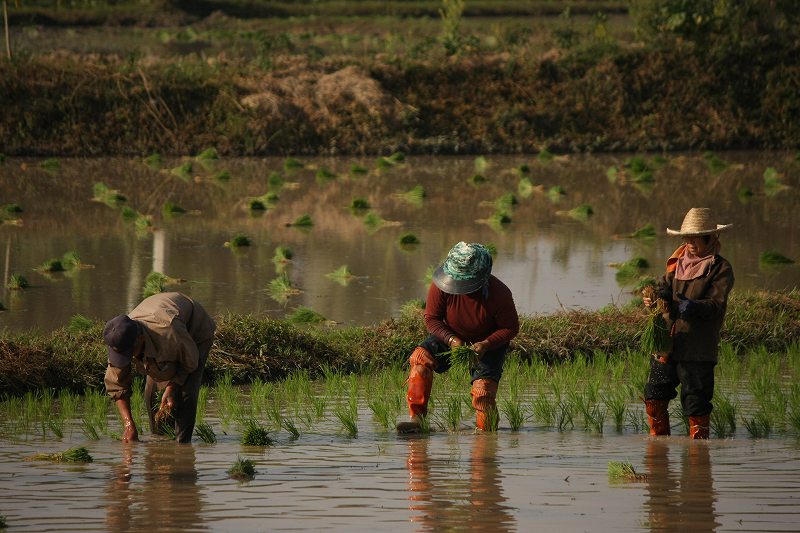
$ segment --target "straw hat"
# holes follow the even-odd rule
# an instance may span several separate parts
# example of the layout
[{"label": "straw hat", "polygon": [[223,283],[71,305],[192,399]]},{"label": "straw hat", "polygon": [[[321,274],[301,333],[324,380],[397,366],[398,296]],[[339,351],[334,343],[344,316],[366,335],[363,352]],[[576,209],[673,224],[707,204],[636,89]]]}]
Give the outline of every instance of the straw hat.
[{"label": "straw hat", "polygon": [[717,233],[729,229],[733,224],[722,225],[713,223],[710,208],[691,208],[687,213],[679,230],[675,230],[667,228],[667,234],[677,236],[702,236]]},{"label": "straw hat", "polygon": [[439,289],[446,293],[458,295],[471,293],[483,287],[489,279],[492,267],[492,260],[491,255],[487,248],[480,244],[474,243],[469,244],[462,241],[458,243],[450,250],[446,259],[433,273],[432,280]]}]

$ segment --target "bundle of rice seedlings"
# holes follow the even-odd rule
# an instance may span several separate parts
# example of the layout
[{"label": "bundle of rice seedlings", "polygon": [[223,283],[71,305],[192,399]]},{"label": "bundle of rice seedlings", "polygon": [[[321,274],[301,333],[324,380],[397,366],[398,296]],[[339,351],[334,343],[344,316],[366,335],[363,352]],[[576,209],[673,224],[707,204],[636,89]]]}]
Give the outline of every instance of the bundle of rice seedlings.
[{"label": "bundle of rice seedlings", "polygon": [[87,448],[81,446],[79,447],[71,448],[63,452],[53,453],[44,453],[36,454],[28,458],[30,460],[44,460],[58,462],[83,463],[88,463],[93,461],[92,457],[89,453]]},{"label": "bundle of rice seedlings", "polygon": [[405,161],[405,154],[402,152],[398,151],[391,154],[387,159],[392,162],[398,164],[396,163],[401,163]]},{"label": "bundle of rice seedlings", "polygon": [[653,182],[653,168],[648,163],[646,159],[642,156],[637,155],[630,158],[622,165],[628,169],[631,175],[632,181],[641,183],[642,182]]},{"label": "bundle of rice seedlings", "polygon": [[211,161],[220,159],[215,147],[211,147],[204,150],[196,156],[196,159],[200,161]]},{"label": "bundle of rice seedlings", "polygon": [[351,211],[366,211],[371,207],[367,199],[361,198],[354,198],[351,202],[350,207]]},{"label": "bundle of rice seedlings", "polygon": [[632,464],[627,462],[610,461],[608,464],[608,474],[610,479],[617,481],[644,481],[648,478],[646,474],[641,474],[636,472]]},{"label": "bundle of rice seedlings", "polygon": [[313,226],[313,221],[309,214],[304,214],[296,219],[294,222],[285,224],[288,226],[307,228]]},{"label": "bundle of rice seedlings", "polygon": [[478,156],[473,163],[475,172],[482,175],[485,174],[487,169],[489,165],[488,160],[483,156]]},{"label": "bundle of rice seedlings", "polygon": [[776,251],[772,250],[768,250],[761,253],[759,257],[759,263],[762,265],[775,265],[790,264],[796,262]]},{"label": "bundle of rice seedlings", "polygon": [[292,170],[301,169],[305,166],[303,163],[291,157],[287,157],[284,161],[283,165],[284,169],[288,171]]},{"label": "bundle of rice seedlings", "polygon": [[402,198],[408,202],[415,206],[421,205],[426,195],[424,188],[420,185],[416,185],[416,186],[402,194]]},{"label": "bundle of rice seedlings", "polygon": [[468,368],[477,363],[478,355],[472,348],[463,345],[454,347],[446,354],[449,358],[451,366],[463,366]]},{"label": "bundle of rice seedlings", "polygon": [[518,165],[515,170],[516,172],[519,176],[527,176],[530,172],[530,166],[527,164],[523,163],[523,164]]},{"label": "bundle of rice seedlings", "polygon": [[474,185],[478,185],[484,183],[488,181],[488,179],[485,175],[481,174],[473,174],[469,179],[468,181],[472,184]]},{"label": "bundle of rice seedlings", "polygon": [[537,159],[542,162],[547,162],[551,161],[554,157],[554,155],[546,148],[542,148],[537,155]]},{"label": "bundle of rice seedlings", "polygon": [[584,203],[568,211],[568,215],[574,219],[584,221],[589,219],[593,214],[593,208],[588,204]]},{"label": "bundle of rice seedlings", "polygon": [[60,169],[60,163],[57,159],[53,158],[48,158],[41,162],[40,166],[44,171],[52,172],[56,171]]},{"label": "bundle of rice seedlings", "polygon": [[266,211],[267,207],[263,201],[260,197],[258,198],[254,198],[249,201],[248,206],[250,211]]},{"label": "bundle of rice seedlings", "polygon": [[191,162],[186,162],[169,170],[172,174],[185,181],[189,181],[191,178],[191,174],[193,170],[193,166]]},{"label": "bundle of rice seedlings", "polygon": [[276,278],[269,282],[267,289],[272,298],[279,302],[283,303],[292,295],[300,294],[300,289],[294,287],[290,279],[284,271]]},{"label": "bundle of rice seedlings", "polygon": [[768,167],[763,174],[763,180],[765,193],[770,196],[774,195],[783,190],[788,189],[788,186],[782,182],[782,174],[777,171],[774,167]]},{"label": "bundle of rice seedlings", "polygon": [[170,201],[166,201],[162,207],[162,211],[164,215],[169,216],[180,214],[184,214],[187,212],[186,209]]},{"label": "bundle of rice seedlings", "polygon": [[361,165],[357,164],[353,164],[350,168],[350,172],[351,174],[359,176],[367,174],[368,172],[367,168]]},{"label": "bundle of rice seedlings", "polygon": [[712,172],[716,173],[721,171],[728,167],[728,163],[712,152],[708,152],[704,153],[703,157],[707,166]]},{"label": "bundle of rice seedlings", "polygon": [[217,439],[214,431],[212,427],[207,423],[198,423],[195,428],[195,435],[199,437],[204,443],[211,444],[215,443]]},{"label": "bundle of rice seedlings", "polygon": [[230,469],[228,469],[227,473],[231,479],[242,481],[247,481],[252,480],[255,476],[256,472],[253,461],[239,457],[238,456],[236,461]]},{"label": "bundle of rice seedlings", "polygon": [[370,232],[374,232],[381,228],[382,226],[386,224],[386,220],[384,219],[378,214],[374,212],[369,212],[363,217],[363,222],[366,227]]},{"label": "bundle of rice seedlings", "polygon": [[62,264],[65,269],[70,270],[84,268],[91,268],[93,265],[88,265],[82,262],[77,252],[73,251],[68,251],[62,256],[61,261]]},{"label": "bundle of rice seedlings", "polygon": [[119,205],[127,201],[127,197],[117,191],[119,190],[109,188],[107,185],[101,182],[96,182],[93,187],[93,196],[92,200],[104,203],[110,207],[115,208],[119,207]]},{"label": "bundle of rice seedlings", "polygon": [[415,245],[421,242],[417,236],[412,233],[405,233],[400,236],[399,240],[399,244],[404,245]]},{"label": "bundle of rice seedlings", "polygon": [[224,246],[234,249],[242,247],[247,247],[251,245],[251,240],[246,235],[242,234],[236,234],[231,240],[224,243]]},{"label": "bundle of rice seedlings", "polygon": [[509,192],[503,195],[495,201],[495,205],[499,210],[503,211],[507,211],[518,205],[518,201],[516,197],[513,193]]},{"label": "bundle of rice seedlings", "polygon": [[534,189],[534,185],[531,179],[527,176],[523,176],[520,180],[518,184],[517,190],[519,195],[523,198],[529,198],[533,193]]},{"label": "bundle of rice seedlings", "polygon": [[379,157],[376,162],[376,168],[381,169],[385,169],[390,168],[394,166],[394,162],[389,159],[390,158],[384,157]]},{"label": "bundle of rice seedlings", "polygon": [[326,318],[319,313],[307,307],[299,307],[288,317],[289,321],[295,323],[301,323],[308,324],[325,322]]},{"label": "bundle of rice seedlings", "polygon": [[504,229],[504,227],[512,222],[510,215],[504,211],[497,211],[491,215],[487,221],[488,225],[495,229]]},{"label": "bundle of rice seedlings", "polygon": [[647,223],[642,227],[630,234],[630,238],[648,240],[656,238],[656,232],[654,227],[652,223]]},{"label": "bundle of rice seedlings", "polygon": [[164,162],[163,158],[160,154],[156,152],[147,157],[143,160],[144,164],[153,169],[156,170],[160,169]]},{"label": "bundle of rice seedlings", "polygon": [[347,265],[343,265],[336,270],[330,273],[326,274],[326,278],[327,277],[334,280],[343,285],[346,285],[354,276],[350,271]]},{"label": "bundle of rice seedlings", "polygon": [[278,263],[283,263],[287,262],[291,260],[293,256],[293,252],[287,247],[283,246],[279,246],[275,248],[275,253],[273,257],[273,262]]},{"label": "bundle of rice seedlings", "polygon": [[618,270],[615,276],[618,283],[624,284],[628,284],[632,283],[638,279],[643,270],[649,267],[647,260],[641,257],[635,257],[623,263],[611,265],[616,267]]},{"label": "bundle of rice seedlings", "polygon": [[606,174],[607,179],[612,183],[616,183],[620,175],[620,169],[616,165],[612,165],[607,169]]},{"label": "bundle of rice seedlings", "polygon": [[65,269],[63,265],[59,259],[49,259],[44,262],[39,266],[34,269],[40,272],[63,272]]},{"label": "bundle of rice seedlings", "polygon": [[330,181],[336,178],[337,176],[335,173],[325,168],[320,168],[315,175],[317,182],[324,183]]},{"label": "bundle of rice seedlings", "polygon": [[642,331],[640,342],[641,350],[646,354],[658,354],[659,357],[665,357],[671,349],[672,342],[669,330],[663,315],[666,309],[666,305],[663,299],[658,296],[657,292],[653,286],[649,285],[642,290],[642,296],[646,298],[650,298],[654,304],[651,308],[649,317]]},{"label": "bundle of rice seedlings", "polygon": [[560,186],[552,186],[547,191],[547,197],[552,201],[550,202],[556,203],[560,201],[562,197],[566,195],[566,192],[564,188]]},{"label": "bundle of rice seedlings", "polygon": [[226,182],[230,180],[231,179],[231,175],[229,171],[225,170],[216,173],[212,176],[212,180],[219,182]]},{"label": "bundle of rice seedlings", "polygon": [[21,290],[31,287],[28,281],[23,275],[14,273],[10,276],[5,288],[12,290]]},{"label": "bundle of rice seedlings", "polygon": [[269,432],[266,427],[262,426],[254,419],[249,419],[244,429],[241,441],[243,445],[262,446],[270,446],[274,444],[274,440],[270,437]]}]

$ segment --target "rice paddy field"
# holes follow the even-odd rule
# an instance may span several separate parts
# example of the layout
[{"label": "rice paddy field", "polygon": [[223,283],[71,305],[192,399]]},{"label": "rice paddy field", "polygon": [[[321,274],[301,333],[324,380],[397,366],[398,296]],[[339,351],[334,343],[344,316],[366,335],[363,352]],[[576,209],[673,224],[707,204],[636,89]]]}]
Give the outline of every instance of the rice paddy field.
[{"label": "rice paddy field", "polygon": [[[498,396],[499,431],[492,433],[475,433],[466,367],[456,367],[435,378],[428,434],[399,437],[393,431],[394,422],[404,416],[405,369],[401,364],[365,375],[346,374],[329,367],[319,380],[299,371],[278,382],[255,381],[243,388],[225,377],[203,388],[194,443],[178,446],[140,425],[145,416],[139,382],[132,405],[142,431],[140,444],[124,445],[117,441],[121,425],[111,404],[99,390],[80,397],[67,391],[43,391],[0,402],[0,489],[2,512],[10,528],[21,531],[170,529],[183,531],[326,530],[371,530],[422,531],[459,528],[468,517],[471,529],[516,531],[536,526],[572,530],[702,530],[794,531],[800,510],[795,495],[800,487],[800,385],[800,346],[794,345],[785,354],[741,353],[724,345],[719,367],[711,440],[699,443],[686,439],[686,423],[675,401],[671,409],[673,437],[650,439],[638,393],[647,374],[647,358],[637,353],[581,358],[556,366],[511,357]],[[82,461],[56,458],[75,446],[85,448]],[[635,476],[612,475],[612,465],[627,464]]]}]

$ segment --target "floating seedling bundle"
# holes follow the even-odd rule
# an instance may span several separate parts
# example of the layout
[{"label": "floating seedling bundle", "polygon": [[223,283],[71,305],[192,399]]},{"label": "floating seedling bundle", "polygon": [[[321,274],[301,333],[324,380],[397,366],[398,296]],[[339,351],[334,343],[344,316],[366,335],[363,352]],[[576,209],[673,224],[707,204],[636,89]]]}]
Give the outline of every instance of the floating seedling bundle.
[{"label": "floating seedling bundle", "polygon": [[648,298],[653,302],[650,312],[650,316],[646,322],[641,337],[641,347],[644,353],[651,354],[660,359],[665,360],[671,349],[671,340],[670,333],[663,315],[666,310],[666,302],[658,296],[657,292],[652,285],[648,285],[642,291],[643,297]]},{"label": "floating seedling bundle", "polygon": [[84,463],[88,463],[93,461],[92,457],[89,453],[87,448],[81,446],[69,449],[63,452],[53,453],[42,453],[36,454],[28,458],[28,460],[41,460],[59,462]]}]

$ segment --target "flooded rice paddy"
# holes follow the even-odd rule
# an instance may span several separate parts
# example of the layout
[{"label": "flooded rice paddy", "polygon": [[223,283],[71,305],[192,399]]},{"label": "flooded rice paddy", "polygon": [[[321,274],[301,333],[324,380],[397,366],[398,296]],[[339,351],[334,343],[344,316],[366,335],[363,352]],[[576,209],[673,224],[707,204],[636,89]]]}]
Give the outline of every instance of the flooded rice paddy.
[{"label": "flooded rice paddy", "polygon": [[[13,275],[22,275],[31,284],[27,290],[6,290],[0,301],[8,310],[0,314],[0,326],[16,331],[34,328],[47,331],[65,324],[74,313],[102,320],[132,308],[140,300],[146,275],[155,270],[179,281],[169,287],[192,294],[215,315],[230,311],[282,318],[300,307],[312,308],[331,321],[348,325],[374,324],[396,315],[407,301],[425,297],[431,270],[459,240],[488,243],[497,249],[494,272],[512,288],[519,312],[526,315],[578,308],[593,309],[629,302],[636,276],[658,276],[678,241],[664,234],[667,227],[677,228],[691,206],[711,206],[721,222],[736,224],[723,238],[722,254],[734,264],[737,290],[780,289],[798,286],[800,272],[797,264],[771,266],[760,263],[760,254],[772,250],[797,261],[800,248],[799,163],[788,153],[724,153],[713,158],[699,154],[644,158],[645,171],[632,156],[569,155],[544,162],[531,156],[449,157],[408,157],[403,161],[374,158],[297,158],[302,167],[293,168],[286,159],[172,159],[149,165],[140,159],[75,159],[51,160],[7,158],[0,168],[0,205],[17,204],[23,211],[3,214],[0,243],[6,285]],[[62,273],[41,271],[44,263],[73,252],[85,266]],[[615,266],[642,257],[648,266],[625,278]],[[116,204],[96,192],[97,183],[126,198]],[[626,238],[650,224],[656,232],[654,238]],[[277,248],[289,249],[291,261],[275,262]],[[225,246],[245,236],[250,246]],[[331,276],[344,266],[350,276]],[[256,198],[266,209],[250,209]],[[295,224],[305,218],[311,225]]]}]

